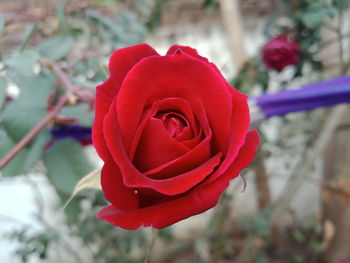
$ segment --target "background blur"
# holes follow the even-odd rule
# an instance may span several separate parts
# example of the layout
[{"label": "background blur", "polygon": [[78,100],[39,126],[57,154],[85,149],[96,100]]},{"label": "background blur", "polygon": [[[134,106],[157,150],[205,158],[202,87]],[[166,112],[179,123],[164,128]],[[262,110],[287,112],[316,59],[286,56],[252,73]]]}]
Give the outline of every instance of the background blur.
[{"label": "background blur", "polygon": [[[94,216],[106,202],[99,190],[83,190],[62,213],[62,205],[68,198],[79,179],[94,169],[101,167],[101,163],[88,139],[81,137],[83,127],[88,130],[93,120],[93,96],[95,87],[107,78],[108,58],[113,50],[142,42],[150,43],[161,55],[173,44],[189,45],[218,66],[225,78],[237,88],[252,96],[285,89],[295,89],[307,84],[350,73],[350,13],[348,0],[241,0],[72,0],[68,1],[42,0],[0,0],[0,160],[22,138],[53,109],[67,88],[80,87],[75,101],[70,101],[0,173],[0,262],[8,263],[17,262],[82,262],[86,263],[143,262],[149,251],[151,240],[151,229],[126,231],[97,220]],[[260,150],[253,164],[243,174],[248,186],[243,192],[244,180],[239,177],[234,180],[214,209],[176,224],[160,231],[151,256],[151,262],[240,262],[350,263],[350,110],[348,105],[271,118],[258,125],[262,140]],[[261,49],[267,41],[282,33],[290,35],[301,47],[301,59],[297,65],[288,67],[281,72],[266,70],[261,58]]]}]

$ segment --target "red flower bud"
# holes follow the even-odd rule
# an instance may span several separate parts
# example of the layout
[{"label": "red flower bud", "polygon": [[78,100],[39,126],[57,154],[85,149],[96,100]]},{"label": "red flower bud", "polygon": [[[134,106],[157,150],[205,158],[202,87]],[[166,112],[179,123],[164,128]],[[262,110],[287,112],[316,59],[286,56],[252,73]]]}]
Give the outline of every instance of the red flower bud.
[{"label": "red flower bud", "polygon": [[263,60],[267,68],[275,70],[281,72],[286,66],[293,65],[297,64],[300,58],[300,47],[298,43],[293,42],[289,41],[286,35],[280,35],[275,38],[267,42],[263,48],[262,54],[263,56]]}]

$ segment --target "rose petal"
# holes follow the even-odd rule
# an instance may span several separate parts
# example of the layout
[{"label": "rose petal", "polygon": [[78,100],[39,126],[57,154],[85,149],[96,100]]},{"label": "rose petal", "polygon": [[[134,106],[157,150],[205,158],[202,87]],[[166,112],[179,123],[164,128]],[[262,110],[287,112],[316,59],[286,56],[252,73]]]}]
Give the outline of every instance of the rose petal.
[{"label": "rose petal", "polygon": [[128,158],[123,147],[120,134],[119,133],[118,120],[114,105],[114,102],[104,121],[104,133],[108,148],[112,155],[114,160],[118,165],[122,173],[125,185],[129,187],[138,188],[150,188],[160,193],[167,195],[175,195],[180,194],[188,190],[202,181],[210,174],[220,162],[221,156],[220,152],[199,167],[192,171],[168,179],[156,180],[148,177],[138,171]]},{"label": "rose petal", "polygon": [[232,104],[234,105],[232,114],[231,127],[232,132],[228,142],[228,151],[225,157],[220,166],[203,184],[209,184],[216,180],[221,174],[225,173],[227,169],[234,161],[246,139],[246,135],[250,125],[249,110],[247,102],[246,103],[247,97],[243,94],[239,92],[239,91],[228,86],[227,88],[232,95]]},{"label": "rose petal", "polygon": [[146,125],[141,136],[136,152],[133,164],[142,172],[147,171],[172,160],[180,157],[187,153],[189,149],[173,138],[168,133],[164,127],[161,120],[155,118],[151,118]]},{"label": "rose petal", "polygon": [[171,46],[167,52],[167,55],[172,55],[176,54],[176,52],[182,51],[193,57],[201,60],[207,62],[209,62],[208,59],[199,55],[197,50],[188,46],[174,45],[172,46]]},{"label": "rose petal", "polygon": [[108,80],[96,88],[95,114],[95,118],[92,132],[93,142],[98,153],[102,159],[108,159],[109,155],[103,136],[103,122],[105,114],[107,113],[112,102],[117,93],[126,74],[135,64],[145,57],[154,56],[159,56],[157,52],[153,48],[146,44],[140,44],[134,46],[121,49],[114,52],[111,57],[109,66],[109,70],[111,74]]},{"label": "rose petal", "polygon": [[192,57],[184,53],[179,55],[160,57],[150,57],[143,60],[134,67],[126,76],[117,98],[116,104],[122,137],[126,147],[131,143],[144,108],[148,107],[155,101],[169,97],[181,97],[187,101],[193,107],[193,100],[201,100],[205,107],[207,115],[213,134],[213,152],[227,152],[227,139],[230,135],[230,127],[232,107],[231,97],[221,76],[207,63]]},{"label": "rose petal", "polygon": [[134,209],[138,207],[138,198],[135,194],[132,188],[125,187],[122,176],[120,170],[117,165],[112,160],[108,160],[104,165],[101,172],[101,185],[106,199],[110,201],[114,206],[121,210],[127,210]]},{"label": "rose petal", "polygon": [[176,199],[163,203],[134,210],[126,211],[122,211],[112,205],[105,207],[99,213],[97,217],[112,224],[131,230],[142,226],[151,226],[155,228],[161,229],[186,218],[203,212],[211,208],[216,204],[221,193],[226,189],[229,184],[230,179],[238,176],[239,172],[250,164],[255,155],[256,150],[259,143],[259,138],[256,131],[252,131],[247,134],[246,142],[241,149],[239,154],[225,174],[212,183],[203,187],[195,188],[190,192]]},{"label": "rose petal", "polygon": [[202,141],[195,147],[190,151],[183,155],[178,158],[158,166],[156,168],[148,170],[143,175],[156,179],[162,179],[166,178],[175,177],[184,173],[192,170],[204,163],[206,160],[210,159],[211,155],[210,143],[211,135]]},{"label": "rose petal", "polygon": [[[129,148],[125,146],[127,152],[129,152],[129,160],[133,160],[140,139],[144,129],[150,118],[160,111],[172,110],[180,112],[185,116],[188,121],[194,134],[198,133],[199,128],[189,104],[184,100],[180,98],[168,98],[154,102],[151,107],[146,110],[142,115],[141,120],[133,137],[132,142]],[[184,147],[191,148],[193,147],[188,147],[188,143],[183,143]]]}]

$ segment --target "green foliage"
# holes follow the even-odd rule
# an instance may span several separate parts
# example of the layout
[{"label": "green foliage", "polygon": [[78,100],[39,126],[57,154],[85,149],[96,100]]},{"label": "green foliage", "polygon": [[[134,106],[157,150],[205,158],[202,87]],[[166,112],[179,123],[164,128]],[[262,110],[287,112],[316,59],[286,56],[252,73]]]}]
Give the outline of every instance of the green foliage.
[{"label": "green foliage", "polygon": [[304,9],[299,10],[295,15],[295,16],[303,22],[306,27],[312,29],[316,30],[320,28],[320,27],[323,23],[325,18],[332,17],[336,15],[337,14],[337,10],[332,6],[328,6],[322,3],[322,2],[315,1],[311,1],[306,4]]},{"label": "green foliage", "polygon": [[[155,0],[129,1],[131,8],[112,14],[117,1],[112,0],[88,1],[110,9],[105,13],[102,8],[85,8],[72,14],[66,13],[66,4],[59,0],[54,6],[59,25],[52,33],[43,32],[41,24],[27,24],[20,45],[3,54],[15,54],[4,59],[6,69],[0,71],[6,74],[6,78],[0,77],[0,109],[5,96],[7,83],[15,83],[20,89],[20,96],[12,102],[5,105],[1,118],[0,137],[0,158],[10,151],[21,138],[47,114],[46,106],[49,94],[53,92],[57,80],[49,68],[40,65],[39,55],[55,61],[61,67],[73,84],[87,88],[93,88],[106,79],[106,61],[113,49],[142,42],[148,30],[153,30],[160,22],[167,0]],[[142,262],[150,243],[143,229],[135,231],[125,231],[104,222],[96,220],[96,215],[102,206],[108,204],[100,191],[84,191],[65,208],[70,234],[79,239],[88,247],[96,263],[132,262]],[[93,169],[81,145],[69,139],[55,142],[46,152],[43,147],[52,139],[47,127],[0,172],[7,177],[27,172],[37,160],[43,160],[49,180],[63,201],[67,200],[78,180],[87,174]],[[328,20],[341,12],[349,4],[349,0],[332,0],[327,5],[322,1],[311,1],[301,0],[298,8],[293,7],[291,1],[284,0],[277,13],[273,14],[265,32],[284,33],[295,32],[295,41],[299,42],[302,48],[302,58],[291,79],[303,76],[304,69],[310,65],[314,71],[322,70],[321,63],[317,59],[321,42],[320,31]],[[264,245],[269,244],[270,218],[270,210],[265,210],[240,222],[244,233],[235,237],[230,230],[234,229],[229,221],[229,198],[224,196],[203,237],[210,247],[208,253],[219,256],[212,261],[231,262],[233,253],[238,254],[242,249],[242,244],[233,248],[234,242],[246,244],[250,242],[250,236],[262,241]],[[30,233],[25,230],[16,232],[13,236],[21,245],[15,254],[25,263],[36,257],[47,261],[47,249],[60,243],[60,235],[45,230],[45,233]],[[288,235],[290,243],[305,250],[297,251],[288,257],[290,261],[305,262],[307,252],[317,254],[323,251],[320,226],[314,221],[307,226],[294,226]],[[274,76],[267,71],[259,58],[253,58],[247,62],[233,81],[233,85],[248,94],[253,87],[259,87],[261,91],[267,91]],[[64,106],[60,113],[60,118],[75,118],[79,124],[90,126],[93,121],[93,113],[86,104]],[[187,247],[178,241],[179,252],[187,250],[190,254],[187,262],[207,262],[199,256],[194,243]],[[159,238],[169,243],[175,241],[171,227],[159,231]],[[264,246],[256,253],[254,262],[268,262],[268,253]],[[203,7],[207,10],[215,10],[218,5],[218,0],[204,0]],[[285,119],[284,127],[290,131],[307,133],[303,124],[298,130]],[[85,58],[85,51],[98,51],[98,56]],[[290,151],[291,146],[287,144],[273,145],[274,149],[279,147]],[[83,56],[75,63],[69,54]],[[65,89],[61,88],[54,100],[53,105]],[[3,26],[3,18],[0,13],[0,33]],[[279,24],[282,16],[289,23]],[[291,135],[281,132],[281,137]]]},{"label": "green foliage", "polygon": [[50,133],[46,130],[42,130],[33,140],[30,144],[28,148],[28,152],[27,157],[22,164],[23,168],[24,171],[28,171],[37,161],[41,159],[43,154],[43,150],[49,141],[50,141],[51,137]]},{"label": "green foliage", "polygon": [[83,104],[78,104],[80,105],[68,106],[64,107],[61,112],[62,113],[62,117],[76,119],[77,123],[84,126],[91,126],[93,122],[94,118],[94,112],[91,110],[89,105]]},{"label": "green foliage", "polygon": [[[12,100],[2,107],[0,122],[0,158],[4,157],[26,134],[48,114],[47,106],[49,96],[51,105],[55,105],[58,99],[65,92],[65,87],[58,85],[58,80],[51,68],[42,64],[40,57],[44,57],[57,63],[69,80],[78,87],[93,89],[107,78],[106,59],[114,49],[142,42],[147,32],[147,21],[161,14],[161,1],[146,0],[141,3],[149,9],[142,8],[120,11],[113,16],[107,15],[98,8],[89,8],[68,14],[66,7],[69,3],[57,2],[54,8],[59,25],[52,29],[48,24],[44,31],[41,21],[27,23],[18,44],[3,52],[5,57],[3,61],[5,67],[0,69],[0,110],[5,98],[7,85],[15,85],[19,90],[19,96],[11,95]],[[22,173],[27,173],[38,160],[42,160],[47,172],[47,178],[59,195],[63,202],[67,200],[79,179],[91,172],[94,168],[87,157],[84,148],[76,142],[69,139],[53,141],[48,128],[65,118],[76,118],[76,123],[87,126],[92,126],[94,113],[88,104],[79,102],[79,104],[67,105],[60,111],[59,117],[47,125],[1,172],[1,176],[15,176]],[[115,228],[104,222],[96,220],[96,214],[106,202],[102,193],[84,190],[65,208],[66,220],[71,234],[80,239],[86,244],[95,248],[91,253],[96,263],[128,262],[141,262],[147,250],[148,241],[143,230],[130,232]],[[26,230],[15,232],[12,237],[20,243],[15,255],[24,263],[38,258],[47,261],[47,251],[52,246],[57,246],[61,242],[59,233],[54,234],[47,228],[41,233],[33,233]],[[172,237],[170,228],[161,232],[161,237],[169,241]],[[115,1],[104,2],[111,8],[115,8]],[[82,209],[82,202],[89,205],[90,209]],[[137,257],[132,256],[135,250],[142,251]],[[135,1],[135,8],[139,1]]]},{"label": "green foliage", "polygon": [[27,25],[26,23],[25,32],[24,30],[22,41],[20,50],[23,51],[27,45],[33,34],[37,29],[38,25],[38,23],[34,23],[32,24],[28,23]]},{"label": "green foliage", "polygon": [[17,56],[13,56],[4,61],[14,72],[22,76],[29,77],[34,76],[34,66],[38,63],[39,55],[36,51],[32,50],[26,50],[22,52]]},{"label": "green foliage", "polygon": [[69,196],[72,192],[76,184],[81,178],[87,174],[92,171],[93,167],[89,163],[85,154],[79,144],[72,140],[67,139],[67,140],[58,141],[44,154],[43,159],[45,165],[47,169],[47,175],[50,181],[56,189],[60,192],[65,194]]},{"label": "green foliage", "polygon": [[269,81],[269,74],[260,60],[253,58],[245,63],[239,72],[232,81],[232,86],[238,89],[244,93],[249,94],[253,87],[258,86],[263,90],[261,91],[266,91],[268,87]]},{"label": "green foliage", "polygon": [[66,20],[65,9],[65,3],[63,2],[56,2],[54,6],[55,8],[56,14],[58,18],[62,31],[66,34],[68,33],[68,25]]},{"label": "green foliage", "polygon": [[118,48],[127,46],[142,42],[147,32],[146,27],[138,21],[137,17],[133,13],[126,11],[120,12],[115,19],[105,16],[93,10],[89,9],[85,14],[89,17],[96,27],[97,33],[103,43],[111,43],[114,48]]},{"label": "green foliage", "polygon": [[153,4],[151,11],[150,13],[149,11],[149,15],[145,24],[149,30],[153,31],[154,30],[160,25],[163,11],[164,7],[165,9],[166,0],[158,0],[156,1],[150,1],[154,3]]},{"label": "green foliage", "polygon": [[15,255],[17,255],[23,263],[31,262],[31,258],[37,258],[41,260],[47,260],[48,256],[48,251],[49,247],[53,245],[59,238],[56,234],[52,233],[39,233],[33,234],[29,233],[29,229],[25,228],[21,230],[17,230],[13,232],[9,235],[9,238],[18,242],[19,242],[20,246],[16,248]]},{"label": "green foliage", "polygon": [[[15,176],[24,172],[25,172],[24,167],[25,160],[27,159],[28,155],[28,151],[27,149],[23,149],[20,153],[16,155],[16,156],[5,168],[1,169],[0,173],[4,176]],[[16,143],[5,131],[0,129],[0,157],[1,159],[6,156],[6,155],[16,144]]]},{"label": "green foliage", "polygon": [[38,48],[39,52],[42,56],[50,59],[56,61],[61,59],[65,57],[71,50],[74,43],[73,37],[69,36],[59,36],[51,39],[47,40],[39,45]]},{"label": "green foliage", "polygon": [[270,231],[271,221],[270,223],[271,213],[272,212],[271,208],[265,208],[267,209],[261,211],[256,215],[243,218],[243,222],[249,232],[255,233],[256,236],[264,240],[268,240]]},{"label": "green foliage", "polygon": [[19,141],[23,136],[47,115],[46,108],[47,98],[51,91],[56,80],[54,76],[50,74],[48,75],[42,73],[37,76],[30,78],[17,76],[16,81],[21,90],[20,97],[10,104],[4,109],[2,117],[2,124],[7,132],[15,141]]},{"label": "green foliage", "polygon": [[340,11],[342,11],[349,7],[350,3],[350,1],[348,0],[333,0],[332,3],[332,5]]},{"label": "green foliage", "polygon": [[209,11],[212,11],[218,8],[219,7],[219,3],[218,0],[204,0],[202,6],[204,8]]}]

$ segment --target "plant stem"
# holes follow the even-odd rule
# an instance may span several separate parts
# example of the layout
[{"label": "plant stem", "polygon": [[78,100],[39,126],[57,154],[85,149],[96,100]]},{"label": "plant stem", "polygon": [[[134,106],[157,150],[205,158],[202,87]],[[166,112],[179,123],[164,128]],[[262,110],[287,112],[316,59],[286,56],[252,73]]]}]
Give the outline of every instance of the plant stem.
[{"label": "plant stem", "polygon": [[32,140],[35,135],[39,133],[42,128],[43,128],[58,115],[63,106],[69,103],[75,102],[76,98],[75,97],[75,93],[76,87],[69,79],[65,72],[55,63],[45,58],[40,58],[40,62],[50,68],[54,72],[58,79],[64,86],[66,89],[66,94],[59,99],[56,105],[44,119],[30,130],[27,135],[20,140],[3,159],[0,160],[0,169],[4,168],[21,150],[23,148]]},{"label": "plant stem", "polygon": [[74,84],[70,81],[66,74],[57,64],[52,61],[45,58],[40,58],[40,62],[50,68],[55,74],[59,80],[63,85],[69,93],[74,94],[74,92],[76,88]]},{"label": "plant stem", "polygon": [[158,230],[156,229],[152,229],[152,237],[150,247],[147,255],[146,256],[146,257],[143,263],[149,263],[149,261],[151,257],[153,249],[155,245],[158,234]]},{"label": "plant stem", "polygon": [[4,168],[21,150],[23,148],[32,140],[35,135],[39,133],[42,128],[43,128],[51,121],[56,117],[61,109],[69,100],[69,96],[65,95],[60,98],[57,104],[49,114],[40,122],[29,131],[15,146],[0,162],[0,169]]},{"label": "plant stem", "polygon": [[289,178],[289,181],[286,185],[285,189],[281,191],[282,193],[277,199],[277,201],[274,207],[272,218],[272,222],[275,223],[288,205],[296,192],[302,184],[305,179],[310,175],[310,171],[317,157],[324,152],[326,146],[338,125],[339,125],[344,118],[347,110],[347,105],[340,105],[333,110],[325,123],[321,133],[316,140],[313,148],[307,158],[306,162],[299,167],[297,167]]}]

